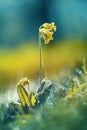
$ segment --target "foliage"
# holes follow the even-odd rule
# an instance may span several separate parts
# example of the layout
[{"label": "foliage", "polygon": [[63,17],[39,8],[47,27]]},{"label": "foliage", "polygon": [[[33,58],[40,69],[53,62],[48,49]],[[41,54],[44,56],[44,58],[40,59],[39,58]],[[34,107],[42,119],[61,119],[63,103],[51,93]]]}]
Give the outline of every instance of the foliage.
[{"label": "foliage", "polygon": [[[66,71],[67,70],[63,70],[58,76],[57,74],[57,82],[53,81],[54,85],[54,87],[50,90],[50,94],[44,104],[34,109],[32,107],[31,112],[30,112],[26,114],[23,110],[21,106],[21,105],[15,103],[15,101],[14,101],[6,106],[5,104],[1,104],[0,107],[0,125],[1,130],[25,130],[49,130],[47,129],[54,130],[52,129],[59,130],[86,130],[87,126],[87,122],[86,124],[87,118],[87,82],[86,67],[86,63],[85,65],[83,60],[83,68],[78,68],[72,71],[71,72],[71,68],[69,73],[65,73]],[[85,71],[84,70],[85,67]],[[9,117],[10,115],[10,119]]]}]

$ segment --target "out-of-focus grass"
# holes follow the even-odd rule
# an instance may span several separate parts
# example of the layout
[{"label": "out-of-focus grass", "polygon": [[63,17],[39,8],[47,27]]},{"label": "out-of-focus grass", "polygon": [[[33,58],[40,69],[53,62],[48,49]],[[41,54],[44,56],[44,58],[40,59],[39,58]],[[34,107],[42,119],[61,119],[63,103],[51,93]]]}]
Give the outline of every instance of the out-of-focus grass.
[{"label": "out-of-focus grass", "polygon": [[13,126],[12,123],[8,124],[7,128],[17,128],[22,130],[26,129],[27,130],[48,130],[48,129],[52,130],[56,129],[54,130],[83,130],[81,129],[86,130],[87,126],[86,121],[87,121],[86,117],[87,113],[86,112],[87,106],[79,106],[79,108],[73,105],[69,105],[69,103],[67,107],[67,105],[59,105],[59,106],[57,105],[54,109],[54,110],[49,108],[48,106],[48,108],[44,108],[36,112],[35,115],[30,118],[24,117],[24,120],[22,116],[22,118],[18,118],[18,120],[15,120],[17,121],[13,123]]},{"label": "out-of-focus grass", "polygon": [[[26,76],[30,78],[35,78],[35,77],[39,78],[39,46],[32,43],[33,44],[27,44],[17,47],[19,48],[11,49],[0,49],[0,86],[6,85],[6,86],[15,81],[17,82],[17,80],[23,76]],[[63,69],[63,67],[67,65],[72,65],[70,66],[75,67],[78,62],[82,62],[82,57],[86,55],[87,54],[86,49],[87,45],[84,43],[80,41],[74,40],[76,41],[63,41],[58,43],[60,44],[52,43],[54,44],[43,45],[43,65],[44,70],[49,78],[49,75],[53,73],[53,74],[57,73]]]}]

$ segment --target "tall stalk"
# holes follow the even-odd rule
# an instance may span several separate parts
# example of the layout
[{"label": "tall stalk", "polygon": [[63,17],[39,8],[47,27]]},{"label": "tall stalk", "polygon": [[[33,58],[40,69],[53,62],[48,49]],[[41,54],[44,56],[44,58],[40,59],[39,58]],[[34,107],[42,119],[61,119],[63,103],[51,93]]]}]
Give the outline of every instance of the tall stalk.
[{"label": "tall stalk", "polygon": [[39,49],[40,61],[40,66],[39,71],[40,69],[39,75],[40,85],[41,87],[42,75],[42,52],[41,39],[39,32],[38,34],[39,45]]},{"label": "tall stalk", "polygon": [[42,75],[42,43],[41,45],[42,39],[44,40],[44,44],[48,44],[52,39],[53,41],[53,35],[56,30],[56,25],[55,27],[54,22],[50,23],[46,23],[40,26],[39,29],[38,37],[39,45],[40,61],[40,74],[39,72],[40,85],[41,87]]}]

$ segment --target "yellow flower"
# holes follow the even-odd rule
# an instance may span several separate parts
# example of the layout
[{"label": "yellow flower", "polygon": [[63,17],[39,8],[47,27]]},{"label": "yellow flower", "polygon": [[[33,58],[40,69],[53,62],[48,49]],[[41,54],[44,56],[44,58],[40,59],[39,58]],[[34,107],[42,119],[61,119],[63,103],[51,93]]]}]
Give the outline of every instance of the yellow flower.
[{"label": "yellow flower", "polygon": [[87,76],[87,69],[86,71],[87,67],[86,60],[84,57],[83,61],[83,65],[82,68],[84,72],[84,74],[86,74]]},{"label": "yellow flower", "polygon": [[69,91],[67,95],[74,96],[76,95],[79,90],[78,88],[73,88],[73,91],[72,88],[69,88]]},{"label": "yellow flower", "polygon": [[18,85],[22,85],[23,86],[28,85],[28,87],[30,82],[27,77],[25,77],[21,79],[18,83]]},{"label": "yellow flower", "polygon": [[30,101],[32,106],[35,106],[36,102],[37,101],[34,93],[32,91],[30,94]]},{"label": "yellow flower", "polygon": [[50,23],[51,24],[47,23],[46,23],[40,26],[39,31],[40,36],[44,41],[45,44],[48,44],[52,39],[53,41],[53,35],[55,31],[56,33],[56,25],[55,27],[54,22]]}]

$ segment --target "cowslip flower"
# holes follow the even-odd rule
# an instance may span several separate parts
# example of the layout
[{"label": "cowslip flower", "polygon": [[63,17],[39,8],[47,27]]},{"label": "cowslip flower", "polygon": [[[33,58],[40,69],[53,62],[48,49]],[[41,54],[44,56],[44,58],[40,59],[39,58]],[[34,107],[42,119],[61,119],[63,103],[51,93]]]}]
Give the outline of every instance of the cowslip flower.
[{"label": "cowslip flower", "polygon": [[53,41],[53,35],[55,31],[56,33],[56,27],[54,23],[54,22],[50,23],[46,23],[40,26],[39,31],[40,36],[44,41],[45,44],[48,44],[52,39]]},{"label": "cowslip flower", "polygon": [[51,43],[49,42],[53,40],[53,35],[55,31],[56,33],[56,27],[53,21],[52,23],[51,23],[45,23],[39,27],[39,34],[38,32],[39,36],[38,34],[39,38],[38,36],[39,40],[38,38],[39,44],[40,58],[40,85],[41,87],[42,73],[42,46],[41,41],[43,40],[45,44]]}]

